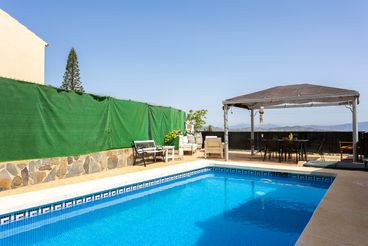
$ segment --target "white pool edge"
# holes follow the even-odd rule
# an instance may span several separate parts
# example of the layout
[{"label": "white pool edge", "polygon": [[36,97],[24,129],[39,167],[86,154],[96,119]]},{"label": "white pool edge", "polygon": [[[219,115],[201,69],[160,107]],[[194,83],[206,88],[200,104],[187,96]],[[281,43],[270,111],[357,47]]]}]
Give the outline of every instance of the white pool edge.
[{"label": "white pool edge", "polygon": [[0,197],[0,215],[12,213],[57,202],[108,190],[145,181],[149,180],[177,174],[207,167],[214,166],[234,168],[244,168],[256,170],[293,173],[319,175],[324,175],[333,176],[333,174],[321,172],[316,168],[297,167],[285,166],[272,166],[265,164],[244,163],[234,162],[229,162],[209,160],[198,160],[170,166],[169,166],[134,172],[116,176],[99,179],[73,184],[67,185],[14,195]]}]

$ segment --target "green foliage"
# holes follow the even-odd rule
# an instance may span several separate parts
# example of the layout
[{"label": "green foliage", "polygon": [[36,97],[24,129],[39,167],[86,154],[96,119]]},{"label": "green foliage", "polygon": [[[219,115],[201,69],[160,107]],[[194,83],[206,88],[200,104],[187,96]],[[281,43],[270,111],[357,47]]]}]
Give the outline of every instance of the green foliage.
[{"label": "green foliage", "polygon": [[206,124],[206,121],[205,121],[208,110],[201,109],[203,110],[195,110],[197,111],[189,110],[189,111],[187,115],[187,120],[193,122],[194,124],[194,131],[197,132],[202,126]]},{"label": "green foliage", "polygon": [[77,56],[76,52],[74,48],[71,48],[70,52],[69,53],[66,66],[66,70],[64,74],[61,89],[70,90],[78,92],[84,92],[84,90],[82,84],[80,80],[80,74]]},{"label": "green foliage", "polygon": [[208,132],[212,132],[213,130],[213,129],[212,125],[208,125],[207,130]]},{"label": "green foliage", "polygon": [[181,134],[181,130],[180,129],[176,129],[169,132],[169,133],[165,135],[164,139],[164,143],[167,145],[168,145],[172,144],[175,139]]}]

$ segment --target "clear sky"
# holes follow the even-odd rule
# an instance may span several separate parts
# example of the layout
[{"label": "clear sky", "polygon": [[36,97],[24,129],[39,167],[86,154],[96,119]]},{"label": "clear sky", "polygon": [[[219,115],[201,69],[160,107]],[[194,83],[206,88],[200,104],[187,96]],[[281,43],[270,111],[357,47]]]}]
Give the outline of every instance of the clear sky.
[{"label": "clear sky", "polygon": [[[222,100],[274,86],[305,82],[358,90],[361,94],[358,119],[362,121],[368,121],[368,1],[342,0],[244,0],[240,1],[224,0],[181,0],[81,1],[65,0],[61,1],[39,0],[0,0],[0,7],[49,43],[46,49],[46,84],[60,86],[68,53],[72,46],[76,48],[79,60],[82,82],[87,92],[171,106],[183,109],[208,109],[208,123],[218,126],[222,126]],[[350,112],[343,107],[314,109],[273,110],[265,112],[265,123],[286,125],[307,124],[334,124],[351,122]],[[248,111],[236,110],[230,118],[230,124],[249,123]]]}]

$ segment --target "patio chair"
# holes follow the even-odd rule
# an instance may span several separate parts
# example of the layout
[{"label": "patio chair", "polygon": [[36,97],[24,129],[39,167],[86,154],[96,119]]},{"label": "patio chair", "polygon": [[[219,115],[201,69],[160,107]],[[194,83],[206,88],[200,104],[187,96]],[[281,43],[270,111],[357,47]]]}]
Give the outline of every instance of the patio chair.
[{"label": "patio chair", "polygon": [[268,159],[271,159],[271,157],[278,157],[279,162],[281,162],[282,158],[282,143],[276,139],[263,139],[262,142],[264,154],[263,159],[263,161],[265,161],[268,154]]},{"label": "patio chair", "polygon": [[[197,144],[195,143],[194,136],[191,135],[185,136],[180,135],[179,138],[179,149],[181,149],[185,152],[191,152],[189,153],[194,154],[197,149]],[[190,138],[190,143],[189,141]]]},{"label": "patio chair", "polygon": [[223,152],[224,148],[222,143],[221,138],[209,138],[207,137],[205,141],[205,150],[204,155],[206,159],[208,154],[219,154],[222,159],[223,157]]},{"label": "patio chair", "polygon": [[343,153],[349,152],[350,154],[353,150],[353,143],[348,141],[339,141],[339,146],[341,157],[341,161],[343,158]]},{"label": "patio chair", "polygon": [[187,134],[188,143],[191,144],[196,144],[196,141],[194,135],[190,134]]},{"label": "patio chair", "polygon": [[165,150],[162,148],[158,147],[157,148],[154,140],[145,140],[141,141],[133,141],[134,145],[134,165],[136,164],[136,160],[137,158],[141,158],[144,163],[145,168],[146,166],[146,161],[145,156],[148,155],[152,155],[153,157],[153,162],[156,162],[156,159],[158,156],[164,159]]},{"label": "patio chair", "polygon": [[197,145],[198,150],[199,149],[202,149],[203,145],[203,141],[202,134],[200,133],[196,133],[195,136],[195,141]]}]

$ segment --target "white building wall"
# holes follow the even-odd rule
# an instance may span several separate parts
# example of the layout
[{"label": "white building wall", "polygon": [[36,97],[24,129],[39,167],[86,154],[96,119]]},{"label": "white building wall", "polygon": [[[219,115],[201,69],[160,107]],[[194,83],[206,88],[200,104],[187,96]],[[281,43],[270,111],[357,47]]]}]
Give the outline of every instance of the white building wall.
[{"label": "white building wall", "polygon": [[44,84],[45,50],[47,43],[5,12],[0,9],[0,76],[15,79],[27,81],[42,84]]}]

